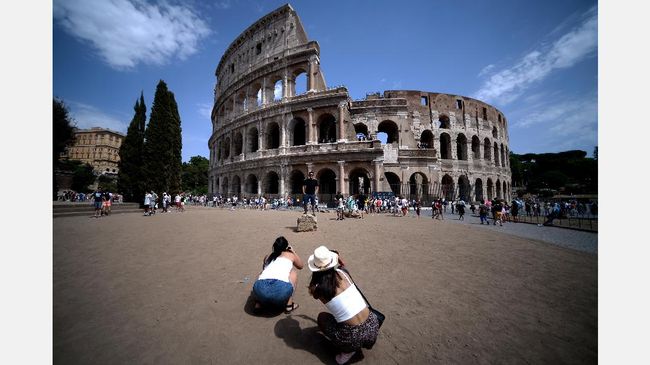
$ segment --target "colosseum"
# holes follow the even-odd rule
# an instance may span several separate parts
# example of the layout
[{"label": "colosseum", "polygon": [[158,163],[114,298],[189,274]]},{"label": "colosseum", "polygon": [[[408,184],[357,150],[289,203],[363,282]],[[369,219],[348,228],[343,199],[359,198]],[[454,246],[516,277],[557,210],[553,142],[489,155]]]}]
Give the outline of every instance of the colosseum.
[{"label": "colosseum", "polygon": [[309,41],[296,11],[288,3],[266,15],[250,26],[231,43],[217,66],[212,115],[212,134],[208,142],[210,153],[209,193],[227,196],[302,196],[302,184],[309,171],[314,171],[320,185],[319,202],[328,203],[337,191],[347,194],[392,193],[428,203],[432,198],[461,199],[468,201],[509,197],[511,193],[507,120],[498,109],[481,101],[463,96],[411,90],[387,90],[380,94],[368,94],[364,100],[351,100],[345,86],[327,87],[320,61],[320,47],[316,41]]}]

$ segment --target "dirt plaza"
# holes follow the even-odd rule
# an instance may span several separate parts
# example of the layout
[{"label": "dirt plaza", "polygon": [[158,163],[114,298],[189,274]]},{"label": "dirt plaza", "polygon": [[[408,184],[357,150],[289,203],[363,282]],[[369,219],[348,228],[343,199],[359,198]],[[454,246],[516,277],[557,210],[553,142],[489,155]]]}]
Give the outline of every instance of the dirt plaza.
[{"label": "dirt plaza", "polygon": [[321,244],[340,251],[345,263],[369,301],[387,316],[376,345],[352,359],[370,364],[596,363],[597,359],[598,256],[470,224],[383,215],[337,221],[335,212],[319,214],[317,232],[294,232],[299,211],[264,211],[190,207],[183,213],[169,213],[146,217],[139,213],[124,213],[101,218],[77,217],[54,218],[53,225],[53,354],[55,363],[93,363],[98,364],[155,363],[162,364],[195,363],[218,364],[283,363],[334,364],[334,351],[317,330],[315,319],[325,306],[308,295],[309,269],[302,269],[294,299],[301,306],[291,314],[252,315],[250,300],[251,287],[261,269],[262,261],[277,236],[284,235],[304,261]]}]

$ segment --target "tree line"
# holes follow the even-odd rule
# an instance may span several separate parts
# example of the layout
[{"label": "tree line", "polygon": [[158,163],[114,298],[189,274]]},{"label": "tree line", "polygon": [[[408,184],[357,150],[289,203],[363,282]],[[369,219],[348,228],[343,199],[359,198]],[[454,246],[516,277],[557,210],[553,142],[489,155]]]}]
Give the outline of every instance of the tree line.
[{"label": "tree line", "polygon": [[527,192],[535,194],[550,194],[557,192],[580,194],[591,193],[598,193],[598,173],[597,146],[593,158],[586,157],[587,153],[581,150],[573,150],[556,153],[544,153],[538,154],[530,153],[518,155],[511,152],[509,156],[512,176],[512,187],[523,187],[522,192]]},{"label": "tree line", "polygon": [[[164,81],[160,80],[157,86],[148,124],[146,121],[147,111],[142,91],[134,106],[134,115],[130,123],[125,137],[119,151],[120,160],[118,164],[119,169],[116,182],[102,175],[98,177],[93,174],[91,166],[77,161],[59,159],[59,155],[74,141],[74,123],[63,101],[55,98],[53,119],[54,129],[54,163],[55,171],[67,171],[74,174],[72,189],[78,192],[87,192],[91,184],[98,181],[101,188],[117,192],[123,195],[125,201],[141,202],[146,191],[165,192],[172,194],[185,191],[197,194],[207,194],[208,164],[207,158],[200,156],[193,156],[188,163],[182,163],[181,150],[182,152],[181,120],[174,94],[168,88]],[[54,180],[54,197],[59,188]]]}]

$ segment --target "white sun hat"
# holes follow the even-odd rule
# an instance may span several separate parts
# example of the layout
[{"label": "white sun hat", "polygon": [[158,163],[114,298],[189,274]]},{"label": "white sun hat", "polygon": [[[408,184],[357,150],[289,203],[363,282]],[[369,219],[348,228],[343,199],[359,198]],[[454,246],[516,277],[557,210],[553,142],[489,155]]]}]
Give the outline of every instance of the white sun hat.
[{"label": "white sun hat", "polygon": [[309,269],[313,272],[325,271],[338,266],[338,254],[329,250],[326,246],[321,246],[316,248],[313,255],[310,256],[308,260],[308,265]]}]

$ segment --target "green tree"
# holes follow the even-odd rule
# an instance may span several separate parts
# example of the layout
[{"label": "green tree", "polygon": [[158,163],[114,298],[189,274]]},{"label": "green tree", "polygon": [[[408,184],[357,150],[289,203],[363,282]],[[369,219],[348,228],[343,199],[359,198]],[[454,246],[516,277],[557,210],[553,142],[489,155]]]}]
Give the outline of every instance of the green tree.
[{"label": "green tree", "polygon": [[202,156],[193,156],[188,163],[182,163],[182,187],[183,191],[198,195],[207,194],[208,186],[208,180],[209,160]]},{"label": "green tree", "polygon": [[144,158],[144,170],[147,180],[147,190],[153,190],[160,193],[165,191],[173,193],[181,191],[181,168],[182,164],[181,155],[182,146],[181,127],[181,121],[174,95],[168,88],[164,81],[160,80],[157,86],[149,122],[145,131]]},{"label": "green tree", "polygon": [[79,163],[75,168],[71,186],[72,189],[77,192],[85,192],[83,193],[90,192],[89,185],[94,184],[96,177],[93,170],[93,167],[87,163],[83,164]]},{"label": "green tree", "polygon": [[128,128],[127,134],[120,148],[119,155],[120,156],[118,178],[117,189],[124,197],[124,201],[139,201],[143,198],[146,183],[143,171],[143,164],[144,142],[146,119],[146,107],[144,102],[143,93],[141,93],[140,99],[136,101],[134,108],[134,116]]},{"label": "green tree", "polygon": [[[59,159],[61,154],[65,151],[66,147],[74,141],[74,133],[75,125],[73,120],[70,116],[67,107],[63,101],[55,98],[53,100],[53,167],[55,172],[61,168]],[[56,181],[56,172],[53,176],[53,199],[56,200],[58,188]]]}]

